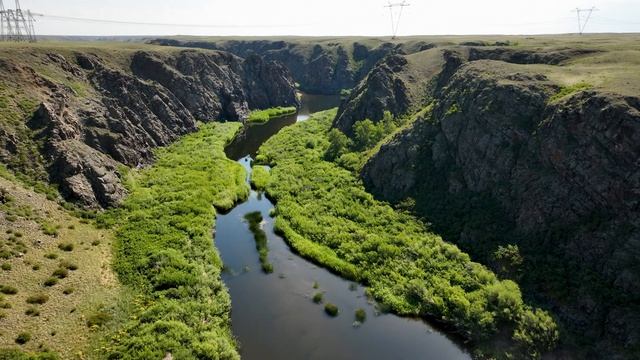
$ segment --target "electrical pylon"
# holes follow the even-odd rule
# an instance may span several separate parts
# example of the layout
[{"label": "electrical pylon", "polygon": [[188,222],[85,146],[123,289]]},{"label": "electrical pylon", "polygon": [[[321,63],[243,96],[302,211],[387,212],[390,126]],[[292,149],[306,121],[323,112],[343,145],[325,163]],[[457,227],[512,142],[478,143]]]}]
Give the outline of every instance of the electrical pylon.
[{"label": "electrical pylon", "polygon": [[[388,4],[384,7],[389,8],[391,20],[392,32],[392,39],[396,39],[396,37],[399,27],[399,25],[404,7],[410,6],[410,4],[405,1],[401,3],[391,3],[390,0]],[[399,12],[397,18],[394,15],[394,9],[399,7]]]},{"label": "electrical pylon", "polygon": [[36,36],[34,24],[35,20],[30,10],[22,10],[19,0],[15,0],[15,9],[7,9],[5,8],[2,0],[0,0],[0,40],[5,41],[21,41],[36,42]]}]

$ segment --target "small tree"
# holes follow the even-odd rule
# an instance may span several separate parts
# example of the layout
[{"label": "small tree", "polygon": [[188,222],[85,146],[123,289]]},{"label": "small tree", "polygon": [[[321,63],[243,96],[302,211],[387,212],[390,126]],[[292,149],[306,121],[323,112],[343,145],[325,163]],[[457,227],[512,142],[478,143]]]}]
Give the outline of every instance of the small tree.
[{"label": "small tree", "polygon": [[356,123],[353,128],[355,145],[358,150],[364,150],[373,147],[376,143],[380,141],[384,135],[382,126],[377,125],[368,119],[364,120]]},{"label": "small tree", "polygon": [[501,276],[513,279],[517,279],[520,277],[524,260],[520,253],[517,245],[508,245],[506,246],[499,246],[493,255],[496,270]]},{"label": "small tree", "polygon": [[325,153],[325,159],[332,161],[338,158],[342,155],[347,152],[349,148],[352,144],[351,140],[343,133],[339,130],[334,128],[329,132],[328,136],[330,144]]}]

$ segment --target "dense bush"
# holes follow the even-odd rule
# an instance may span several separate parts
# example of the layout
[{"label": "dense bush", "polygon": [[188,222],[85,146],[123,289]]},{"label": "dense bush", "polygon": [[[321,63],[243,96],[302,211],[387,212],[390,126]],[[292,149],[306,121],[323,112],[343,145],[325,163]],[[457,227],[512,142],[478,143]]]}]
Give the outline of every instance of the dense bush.
[{"label": "dense bush", "polygon": [[125,336],[115,336],[108,350],[110,359],[163,358],[168,351],[177,359],[238,359],[238,355],[229,325],[230,298],[220,278],[222,262],[212,243],[211,235],[217,208],[229,209],[238,201],[249,196],[242,166],[226,158],[223,151],[225,145],[241,126],[237,123],[205,124],[201,130],[164,149],[158,150],[156,165],[130,174],[126,182],[130,194],[121,208],[104,215],[100,222],[117,224],[115,268],[122,282],[136,290],[141,298],[138,309],[123,326],[121,333]]},{"label": "dense bush", "polygon": [[266,167],[257,165],[252,168],[251,177],[251,183],[254,188],[259,191],[263,191],[268,185],[270,180],[269,171]]},{"label": "dense bush", "polygon": [[325,312],[330,316],[335,317],[338,315],[339,311],[338,307],[334,304],[330,303],[326,303],[324,307]]},{"label": "dense bush", "polygon": [[276,107],[272,108],[263,110],[256,110],[251,112],[248,119],[248,122],[253,123],[264,123],[268,121],[273,118],[282,117],[282,116],[295,114],[297,111],[297,107]]},{"label": "dense bush", "polygon": [[[258,158],[272,166],[270,183],[266,192],[277,201],[276,228],[298,252],[349,278],[367,283],[371,294],[381,303],[399,314],[437,319],[446,322],[464,336],[474,341],[480,347],[498,357],[507,357],[513,354],[534,357],[552,348],[559,335],[556,325],[545,311],[534,309],[524,304],[518,285],[512,281],[501,281],[485,267],[470,260],[469,256],[431,232],[422,222],[404,212],[396,211],[386,204],[378,201],[365,191],[359,179],[351,172],[322,159],[329,145],[329,130],[335,111],[330,111],[283,130],[263,145]],[[304,147],[310,137],[318,145],[312,149]],[[504,340],[504,334],[509,334],[509,341],[499,346],[492,345]]]}]

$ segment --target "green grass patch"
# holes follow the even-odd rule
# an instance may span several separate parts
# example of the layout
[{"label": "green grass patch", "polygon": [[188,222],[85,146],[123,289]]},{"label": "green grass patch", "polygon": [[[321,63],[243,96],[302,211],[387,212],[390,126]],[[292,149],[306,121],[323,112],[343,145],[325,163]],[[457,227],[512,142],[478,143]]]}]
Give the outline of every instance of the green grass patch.
[{"label": "green grass patch", "polygon": [[[405,212],[397,211],[387,204],[376,200],[369,194],[355,174],[325,159],[325,153],[330,144],[329,134],[335,110],[317,114],[307,121],[286,128],[266,142],[261,148],[257,159],[272,166],[267,192],[276,202],[277,217],[274,227],[298,253],[325,266],[347,278],[366,283],[370,294],[382,305],[401,315],[435,318],[448,324],[463,336],[473,341],[490,355],[501,356],[507,353],[538,355],[552,348],[559,337],[557,326],[549,315],[524,303],[518,285],[512,281],[499,279],[485,267],[470,260],[469,256],[431,232],[423,222]],[[310,149],[304,145],[311,139],[318,145]],[[507,333],[507,343],[497,346],[497,341],[505,338]]]},{"label": "green grass patch", "polygon": [[0,293],[7,295],[14,295],[18,293],[18,289],[12,286],[6,285],[1,285],[0,283]]},{"label": "green grass patch", "polygon": [[591,89],[593,87],[591,84],[584,82],[579,82],[569,86],[562,86],[559,92],[550,97],[549,102],[555,102],[568,96],[576,93],[580,91]]},{"label": "green grass patch", "polygon": [[267,122],[271,119],[294,114],[298,111],[296,107],[276,107],[272,108],[263,110],[256,110],[251,112],[247,121],[250,123],[263,123]]},{"label": "green grass patch", "polygon": [[40,304],[40,305],[45,303],[49,300],[49,296],[47,294],[41,293],[40,294],[32,295],[27,298],[26,301],[29,304]]},{"label": "green grass patch", "polygon": [[241,165],[226,158],[224,148],[242,125],[235,123],[213,123],[202,126],[199,132],[187,136],[170,146],[157,151],[155,166],[129,173],[126,184],[130,194],[121,208],[101,216],[104,223],[114,224],[116,229],[115,262],[114,267],[121,281],[137,294],[136,306],[130,312],[129,318],[118,325],[121,329],[110,340],[107,351],[109,357],[115,359],[161,358],[170,350],[174,358],[187,359],[235,359],[239,358],[230,328],[229,315],[231,304],[228,293],[220,278],[222,262],[212,243],[212,233],[217,209],[230,209],[237,201],[247,198],[249,190],[245,182],[245,172]]},{"label": "green grass patch", "polygon": [[248,222],[250,231],[253,233],[256,244],[256,248],[259,254],[259,258],[263,272],[268,273],[273,273],[273,266],[269,263],[268,258],[268,252],[267,237],[265,232],[261,227],[261,222],[263,221],[263,217],[259,211],[249,213],[244,216],[245,220]]}]

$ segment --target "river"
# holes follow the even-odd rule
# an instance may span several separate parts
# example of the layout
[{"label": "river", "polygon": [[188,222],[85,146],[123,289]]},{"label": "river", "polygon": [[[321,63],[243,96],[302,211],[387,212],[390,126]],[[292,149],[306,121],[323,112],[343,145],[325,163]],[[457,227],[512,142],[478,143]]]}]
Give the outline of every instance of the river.
[{"label": "river", "polygon": [[[232,329],[240,345],[242,359],[276,359],[280,360],[297,359],[470,359],[468,352],[455,340],[423,321],[378,312],[375,303],[367,299],[362,286],[343,279],[293,253],[284,240],[273,232],[273,219],[269,214],[274,205],[263,195],[252,190],[249,199],[225,214],[219,214],[216,223],[215,242],[225,265],[223,280],[229,289],[232,301]],[[302,109],[297,115],[273,120],[263,125],[255,125],[246,129],[226,149],[227,156],[243,165],[250,175],[250,163],[260,144],[286,126],[308,119],[310,113],[337,106],[339,100],[335,97],[304,95]],[[264,219],[262,226],[268,237],[269,261],[275,268],[272,274],[262,273],[254,238],[243,218],[246,213],[260,211]],[[335,319],[325,314],[323,305],[315,304],[311,298],[318,292],[323,292],[325,301],[338,305],[340,312]],[[355,311],[359,308],[366,310],[366,320],[361,324],[355,323]]]}]

